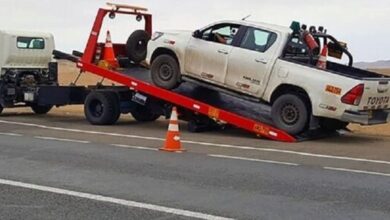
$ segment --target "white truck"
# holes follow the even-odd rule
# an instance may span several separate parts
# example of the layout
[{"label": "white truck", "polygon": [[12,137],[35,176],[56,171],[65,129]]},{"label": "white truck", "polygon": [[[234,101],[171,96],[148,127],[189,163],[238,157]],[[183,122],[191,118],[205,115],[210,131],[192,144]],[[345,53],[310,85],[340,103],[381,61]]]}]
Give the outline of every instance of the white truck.
[{"label": "white truck", "polygon": [[53,105],[41,105],[36,103],[35,95],[39,86],[54,86],[58,85],[57,72],[57,63],[52,61],[52,55],[54,48],[54,39],[52,35],[47,33],[38,33],[15,31],[0,31],[0,113],[6,108],[23,107],[27,106],[31,107],[34,112],[38,114],[44,114],[50,111]]},{"label": "white truck", "polygon": [[[309,32],[306,27],[296,23],[289,28],[270,24],[241,20],[218,22],[196,31],[178,31],[156,32],[149,43],[148,48],[147,62],[151,68],[152,80],[157,86],[167,89],[174,89],[184,81],[194,82],[246,98],[255,99],[260,102],[265,102],[271,106],[271,114],[274,124],[281,129],[293,134],[299,134],[307,130],[313,121],[323,128],[329,130],[344,129],[350,122],[365,125],[381,124],[390,122],[390,77],[352,67],[353,57],[348,51],[345,44],[338,41],[321,28],[317,31],[315,27],[311,27]],[[329,55],[339,58],[343,55],[347,55],[349,59],[349,65],[328,61],[326,69],[317,68],[316,64],[321,57],[320,51],[326,44],[329,48]],[[315,41],[318,47],[312,48],[306,40],[307,34]]]}]

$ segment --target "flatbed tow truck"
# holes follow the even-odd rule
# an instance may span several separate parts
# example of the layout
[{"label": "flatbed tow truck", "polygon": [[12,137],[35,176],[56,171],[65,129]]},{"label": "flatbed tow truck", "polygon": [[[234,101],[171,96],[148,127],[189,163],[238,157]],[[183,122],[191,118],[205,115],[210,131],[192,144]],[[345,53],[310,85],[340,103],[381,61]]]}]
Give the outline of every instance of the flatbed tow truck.
[{"label": "flatbed tow truck", "polygon": [[[135,16],[138,21],[145,21],[145,30],[151,37],[152,33],[152,15],[144,8],[114,4],[108,4],[109,8],[99,8],[84,53],[76,52],[69,54],[58,51],[52,52],[57,59],[64,59],[74,62],[80,70],[80,74],[94,74],[124,86],[104,86],[100,85],[94,86],[41,86],[35,89],[35,97],[34,102],[39,105],[48,106],[46,105],[62,106],[83,103],[87,120],[93,125],[106,125],[115,124],[121,115],[130,113],[138,122],[151,122],[156,120],[161,116],[169,117],[174,105],[179,109],[180,119],[188,121],[188,129],[193,132],[198,132],[217,127],[231,126],[245,130],[258,136],[277,141],[290,143],[330,135],[314,127],[307,132],[299,136],[293,136],[273,126],[270,117],[270,107],[265,104],[251,102],[189,83],[185,83],[175,90],[170,91],[157,87],[151,83],[149,70],[142,66],[128,63],[127,67],[117,70],[113,70],[99,66],[96,57],[97,51],[104,47],[104,43],[98,42],[104,20],[107,16],[112,19],[118,14]],[[112,44],[117,57],[126,57],[126,44]]]}]

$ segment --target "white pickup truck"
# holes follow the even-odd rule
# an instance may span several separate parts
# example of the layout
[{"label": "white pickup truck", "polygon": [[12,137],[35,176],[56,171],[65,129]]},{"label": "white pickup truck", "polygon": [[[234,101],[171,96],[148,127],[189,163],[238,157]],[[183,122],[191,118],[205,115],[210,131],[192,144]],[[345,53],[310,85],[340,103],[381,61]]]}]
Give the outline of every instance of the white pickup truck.
[{"label": "white pickup truck", "polygon": [[[298,24],[299,29],[242,20],[218,22],[196,31],[178,31],[156,32],[149,43],[148,48],[147,62],[151,67],[152,80],[157,86],[168,89],[173,89],[179,86],[181,82],[186,81],[205,83],[216,88],[236,93],[243,97],[256,99],[272,106],[271,117],[276,126],[292,134],[298,134],[308,129],[314,118],[322,128],[332,130],[345,128],[350,122],[365,125],[381,124],[390,122],[390,77],[352,67],[353,59],[346,46],[338,41],[321,28],[311,28],[310,32]],[[320,58],[320,52],[326,44],[329,48],[329,55],[339,58],[343,55],[347,55],[349,59],[349,65],[343,65],[335,62],[327,61],[325,70],[315,66]],[[308,32],[316,42],[318,47],[310,48],[309,43],[305,41],[305,36]]]}]

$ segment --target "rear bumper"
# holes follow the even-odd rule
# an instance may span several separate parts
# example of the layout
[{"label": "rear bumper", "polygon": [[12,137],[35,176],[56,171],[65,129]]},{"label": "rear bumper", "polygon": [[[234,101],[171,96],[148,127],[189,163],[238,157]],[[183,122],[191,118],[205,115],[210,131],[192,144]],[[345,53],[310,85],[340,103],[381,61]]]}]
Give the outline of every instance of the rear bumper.
[{"label": "rear bumper", "polygon": [[389,123],[390,121],[390,110],[376,110],[378,111],[368,112],[369,111],[362,112],[346,111],[342,116],[341,120],[343,121],[360,124],[363,125],[373,125]]}]

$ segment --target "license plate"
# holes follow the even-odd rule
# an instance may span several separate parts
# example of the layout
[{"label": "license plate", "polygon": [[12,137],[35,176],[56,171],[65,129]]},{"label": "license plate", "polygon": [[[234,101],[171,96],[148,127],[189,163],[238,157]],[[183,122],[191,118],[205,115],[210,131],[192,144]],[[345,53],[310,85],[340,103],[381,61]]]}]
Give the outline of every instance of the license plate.
[{"label": "license plate", "polygon": [[367,105],[373,106],[384,105],[388,105],[390,102],[390,97],[388,96],[386,97],[369,97],[367,103]]}]

